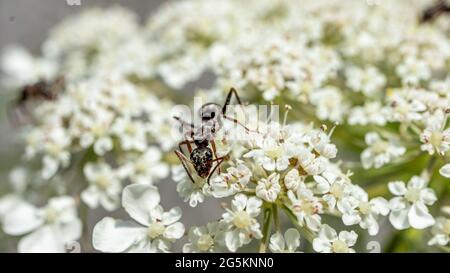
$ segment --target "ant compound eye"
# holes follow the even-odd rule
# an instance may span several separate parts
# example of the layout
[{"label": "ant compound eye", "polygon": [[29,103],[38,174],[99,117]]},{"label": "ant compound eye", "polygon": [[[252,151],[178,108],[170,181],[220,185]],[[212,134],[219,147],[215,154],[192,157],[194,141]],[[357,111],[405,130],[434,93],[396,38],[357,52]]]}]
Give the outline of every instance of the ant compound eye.
[{"label": "ant compound eye", "polygon": [[203,121],[208,121],[214,119],[220,112],[220,106],[216,104],[211,103],[203,105],[200,111],[200,116]]}]

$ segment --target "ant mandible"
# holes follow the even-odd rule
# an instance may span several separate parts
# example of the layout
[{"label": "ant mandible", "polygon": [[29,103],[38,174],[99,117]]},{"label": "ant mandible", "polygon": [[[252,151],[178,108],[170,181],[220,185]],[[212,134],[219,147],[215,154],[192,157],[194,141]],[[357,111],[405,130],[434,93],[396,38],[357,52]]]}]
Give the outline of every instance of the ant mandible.
[{"label": "ant mandible", "polygon": [[[179,150],[175,150],[175,152],[182,164],[191,181],[195,184],[195,182],[189,169],[188,164],[191,164],[194,168],[198,176],[205,179],[206,177],[208,185],[213,173],[218,169],[220,174],[220,166],[227,156],[217,157],[216,152],[216,146],[214,140],[215,133],[222,127],[222,118],[229,120],[243,127],[248,132],[251,130],[234,118],[226,116],[227,108],[230,104],[233,94],[234,94],[239,105],[243,105],[235,89],[231,88],[226,98],[226,100],[223,106],[215,103],[205,103],[200,109],[201,126],[197,127],[191,123],[186,122],[179,117],[173,117],[184,127],[190,128],[185,135],[186,139],[179,143]],[[182,145],[186,145],[189,153],[189,158],[183,153]],[[194,143],[195,148],[191,147]],[[212,166],[216,163],[214,167]]]}]

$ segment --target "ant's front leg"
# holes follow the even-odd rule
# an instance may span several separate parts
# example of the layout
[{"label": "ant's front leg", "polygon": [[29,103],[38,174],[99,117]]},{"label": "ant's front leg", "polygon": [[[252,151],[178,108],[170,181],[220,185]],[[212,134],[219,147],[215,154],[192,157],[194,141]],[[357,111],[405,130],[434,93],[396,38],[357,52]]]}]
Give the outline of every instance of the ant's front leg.
[{"label": "ant's front leg", "polygon": [[210,180],[212,176],[218,167],[222,164],[225,159],[225,157],[222,157],[218,158],[212,161],[217,161],[217,164],[216,165],[212,170],[209,175],[207,179],[207,184],[210,185]]},{"label": "ant's front leg", "polygon": [[241,122],[234,118],[226,116],[227,115],[223,115],[224,118],[235,123],[236,124],[240,125],[241,126],[245,129],[247,133],[253,132],[257,132],[258,131],[252,130],[250,129],[243,124]]},{"label": "ant's front leg", "polygon": [[226,98],[226,100],[223,106],[222,110],[222,114],[225,116],[228,105],[230,105],[231,99],[233,94],[234,94],[239,105],[242,105],[242,103],[239,96],[238,97],[237,91],[233,88],[231,88]]},{"label": "ant's front leg", "polygon": [[[210,140],[211,145],[213,153],[215,159],[217,159],[217,155],[215,142],[214,140]],[[221,168],[219,168],[218,170],[219,176],[221,173]]]}]

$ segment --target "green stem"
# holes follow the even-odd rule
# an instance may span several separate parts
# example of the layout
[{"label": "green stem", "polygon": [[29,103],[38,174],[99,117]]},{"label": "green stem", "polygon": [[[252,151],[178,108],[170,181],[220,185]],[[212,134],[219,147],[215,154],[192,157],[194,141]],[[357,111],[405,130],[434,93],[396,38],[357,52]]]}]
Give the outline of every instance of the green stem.
[{"label": "green stem", "polygon": [[278,212],[278,208],[276,204],[274,203],[272,206],[273,215],[274,225],[277,232],[281,232],[281,228]]},{"label": "green stem", "polygon": [[265,253],[267,248],[268,240],[269,242],[269,237],[271,229],[271,223],[272,213],[272,209],[270,208],[266,208],[264,211],[264,218],[263,233],[263,237],[260,244],[259,251],[261,253]]},{"label": "green stem", "polygon": [[303,236],[304,236],[311,244],[315,236],[314,233],[303,226],[300,225],[297,218],[293,212],[285,205],[282,205],[282,209],[283,209],[290,220]]}]

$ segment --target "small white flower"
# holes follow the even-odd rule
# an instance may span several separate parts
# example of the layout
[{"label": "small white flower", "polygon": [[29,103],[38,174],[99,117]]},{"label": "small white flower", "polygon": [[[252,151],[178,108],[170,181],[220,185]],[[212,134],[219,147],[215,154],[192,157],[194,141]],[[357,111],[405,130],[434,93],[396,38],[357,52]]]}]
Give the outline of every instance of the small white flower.
[{"label": "small white flower", "polygon": [[60,167],[66,167],[70,162],[70,154],[68,150],[67,150],[70,144],[70,138],[67,137],[67,132],[63,128],[59,127],[54,127],[49,130],[44,140],[43,147],[45,154],[43,158],[43,162],[42,177],[45,179],[49,179],[54,176]]},{"label": "small white flower", "polygon": [[259,215],[262,202],[258,197],[252,197],[248,198],[245,194],[237,194],[231,202],[231,209],[228,209],[222,216],[223,220],[227,225],[227,230],[225,234],[225,243],[228,249],[233,252],[244,245],[249,243],[253,239],[260,239],[262,235],[259,224],[256,218]]},{"label": "small white flower", "polygon": [[306,178],[306,176],[300,176],[299,171],[296,169],[292,169],[285,175],[284,180],[284,184],[288,190],[295,192],[300,188],[298,187],[306,187],[304,184],[304,182]]},{"label": "small white flower", "polygon": [[161,161],[162,157],[161,151],[155,147],[149,147],[142,155],[135,159],[131,158],[129,159],[130,161],[121,167],[121,175],[128,178],[135,183],[153,184],[157,181],[168,176],[169,172],[169,166]]},{"label": "small white flower", "polygon": [[356,67],[351,67],[346,70],[346,76],[347,84],[353,91],[358,92],[363,92],[367,96],[373,96],[377,94],[386,83],[386,77],[378,71],[376,67],[370,66],[363,69]]},{"label": "small white flower", "polygon": [[290,206],[292,211],[296,216],[300,225],[306,225],[310,229],[314,231],[318,231],[321,225],[321,218],[319,214],[322,213],[323,207],[319,199],[313,195],[312,191],[306,188],[299,188],[295,194],[289,190],[288,195],[291,204]]},{"label": "small white flower", "polygon": [[366,134],[365,138],[366,144],[370,146],[364,150],[361,154],[361,161],[364,168],[368,169],[372,167],[379,168],[404,154],[406,151],[406,149],[398,144],[397,142],[391,139],[389,140],[385,140],[379,136],[376,132],[370,132]]},{"label": "small white flower", "polygon": [[448,219],[444,217],[440,217],[436,219],[436,223],[434,225],[431,230],[433,237],[429,240],[428,245],[437,245],[446,246],[450,241],[450,219]]},{"label": "small white flower", "polygon": [[101,162],[97,163],[88,163],[84,168],[84,174],[90,186],[82,192],[81,195],[82,200],[92,209],[96,208],[100,205],[104,208],[109,211],[115,210],[119,204],[122,187],[121,183],[117,176],[116,171],[112,170],[108,164]]},{"label": "small white flower", "polygon": [[222,222],[210,222],[206,226],[196,227],[192,227],[189,232],[188,236],[189,242],[183,246],[183,252],[188,253],[211,252],[223,252],[225,239],[224,237],[225,235]]},{"label": "small white flower", "polygon": [[404,84],[408,84],[417,85],[422,80],[428,80],[431,76],[431,72],[429,67],[426,62],[411,56],[406,58],[403,63],[397,66],[396,72],[401,78]]},{"label": "small white flower", "polygon": [[314,175],[318,175],[325,171],[327,167],[327,160],[325,157],[319,156],[318,157],[308,149],[304,147],[298,147],[297,149],[293,149],[290,151],[293,155],[293,158],[297,159],[300,166],[302,170],[302,174]]},{"label": "small white flower", "polygon": [[94,228],[93,235],[93,246],[98,250],[105,252],[169,252],[171,243],[183,236],[185,229],[183,224],[177,221],[181,218],[181,211],[179,207],[174,208],[167,212],[159,205],[160,197],[157,189],[153,186],[145,184],[133,184],[126,187],[123,192],[122,201],[122,205],[131,218],[137,222],[116,220],[112,218],[107,217],[98,222]]},{"label": "small white flower", "polygon": [[266,179],[264,178],[259,181],[257,185],[255,190],[256,192],[256,196],[268,202],[275,202],[281,190],[281,185],[280,187],[279,181],[280,175],[277,173],[273,173]]},{"label": "small white flower", "polygon": [[443,130],[442,126],[445,122],[444,118],[438,115],[436,116],[432,116],[428,118],[426,122],[427,126],[421,134],[420,137],[421,140],[424,144],[421,145],[421,150],[426,151],[431,155],[432,155],[436,152],[441,155],[443,155],[450,150],[450,128]]},{"label": "small white flower", "polygon": [[338,234],[334,229],[329,226],[324,224],[319,232],[318,237],[313,240],[313,247],[315,251],[322,253],[353,253],[356,251],[351,248],[356,243],[358,235],[353,231],[347,232],[349,231],[342,231]]},{"label": "small white flower", "polygon": [[238,163],[237,167],[228,167],[227,172],[217,176],[211,180],[211,188],[210,190],[212,195],[217,198],[220,198],[232,195],[241,191],[245,189],[252,175],[252,173],[246,165],[242,163]]},{"label": "small white flower", "polygon": [[283,171],[288,167],[289,163],[289,159],[285,150],[284,146],[271,137],[266,137],[268,138],[263,139],[261,148],[252,150],[243,156],[251,159],[252,158],[266,170],[269,171]]},{"label": "small white flower", "polygon": [[269,248],[271,252],[276,253],[291,253],[296,252],[297,249],[300,245],[300,235],[297,229],[291,228],[285,232],[284,236],[280,233],[278,232],[272,235],[270,239]]},{"label": "small white flower", "polygon": [[[196,207],[199,203],[203,203],[205,199],[205,192],[203,189],[208,185],[205,183],[203,184],[200,182],[194,184],[188,177],[185,170],[181,165],[177,165],[172,167],[172,178],[177,184],[177,191],[179,195],[184,201],[184,202],[188,202],[191,207]],[[200,181],[199,179],[195,181]]]},{"label": "small white flower", "polygon": [[433,225],[435,221],[433,217],[429,212],[427,206],[433,205],[437,198],[433,190],[426,187],[427,183],[426,180],[418,176],[413,176],[406,187],[403,181],[391,182],[388,185],[390,192],[397,197],[391,199],[389,203],[391,211],[389,218],[390,222],[395,228],[400,230],[408,228],[410,226],[417,229],[423,229]]},{"label": "small white flower", "polygon": [[369,202],[368,195],[365,191],[358,187],[358,195],[357,202],[353,202],[348,199],[343,200],[342,204],[340,206],[341,211],[342,209],[343,214],[342,218],[345,225],[350,225],[359,224],[363,229],[367,229],[369,234],[373,236],[377,234],[379,230],[379,226],[377,220],[379,215],[386,216],[389,212],[389,205],[388,201],[381,197],[372,198]]},{"label": "small white flower", "polygon": [[450,164],[448,164],[444,165],[443,167],[441,167],[439,171],[440,173],[443,177],[450,178]]},{"label": "small white flower", "polygon": [[341,122],[343,118],[345,112],[347,108],[347,105],[342,96],[340,91],[334,87],[326,87],[326,88],[315,90],[310,96],[311,103],[316,107],[316,113],[317,117],[321,120],[327,120],[337,122]]},{"label": "small white flower", "polygon": [[367,102],[362,106],[353,107],[348,115],[348,123],[351,125],[364,125],[373,124],[383,126],[386,124],[388,116],[388,108],[384,107],[379,101],[374,101],[372,102]]},{"label": "small white flower", "polygon": [[120,138],[122,149],[126,150],[130,150],[143,151],[147,148],[146,127],[141,121],[133,120],[128,117],[120,117],[114,122],[112,129],[115,134]]},{"label": "small white flower", "polygon": [[81,234],[82,226],[81,222],[77,216],[76,206],[73,198],[64,196],[50,199],[45,207],[41,208],[37,208],[30,204],[25,202],[18,203],[5,217],[3,223],[4,232],[14,236],[28,234],[19,240],[18,249],[19,252],[66,252],[65,245],[80,238]]}]

